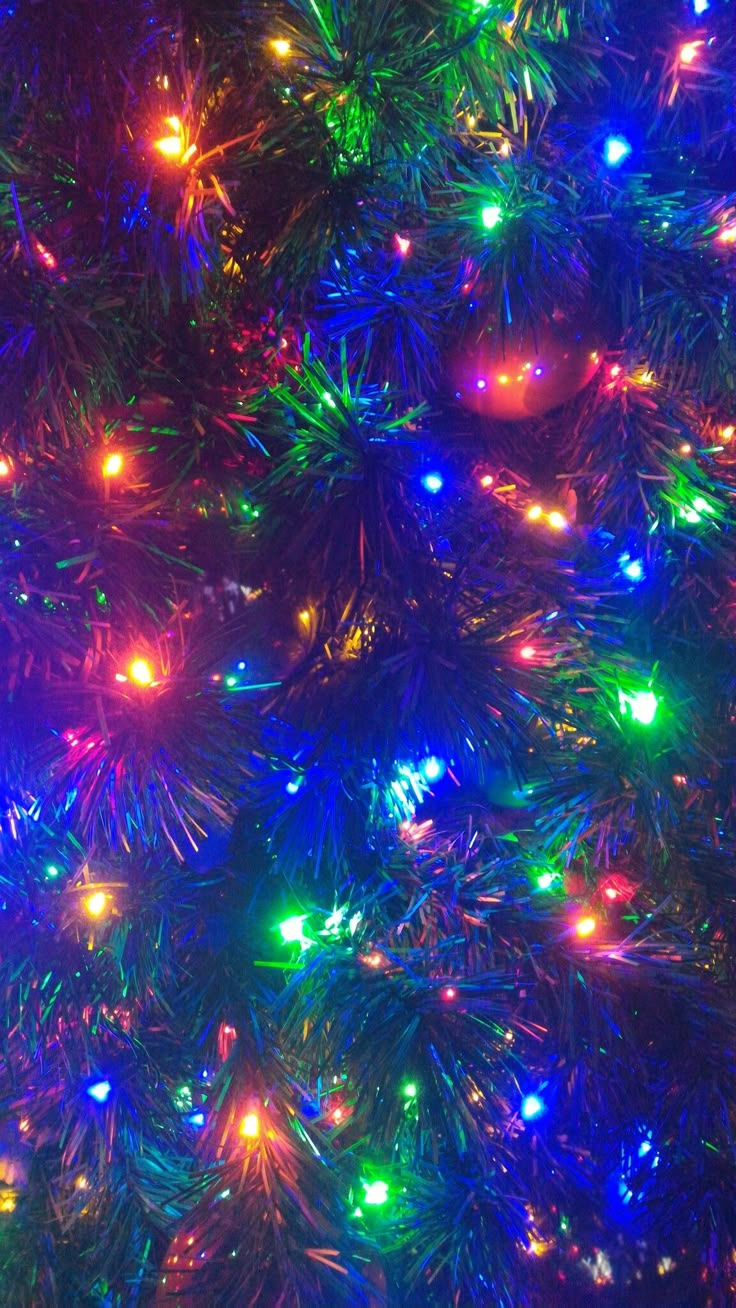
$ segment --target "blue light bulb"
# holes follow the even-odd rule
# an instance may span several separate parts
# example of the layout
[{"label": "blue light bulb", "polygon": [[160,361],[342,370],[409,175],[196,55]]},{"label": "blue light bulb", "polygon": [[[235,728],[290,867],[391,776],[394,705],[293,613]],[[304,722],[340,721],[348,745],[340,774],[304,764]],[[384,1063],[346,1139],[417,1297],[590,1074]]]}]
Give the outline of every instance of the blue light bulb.
[{"label": "blue light bulb", "polygon": [[620,570],[623,576],[629,580],[635,582],[641,581],[644,577],[644,567],[642,561],[636,558],[632,558],[628,553],[624,553],[619,556],[618,562]]},{"label": "blue light bulb", "polygon": [[437,494],[442,488],[444,484],[443,477],[437,472],[430,472],[423,475],[421,483],[425,490],[433,494]]},{"label": "blue light bulb", "polygon": [[612,135],[607,137],[604,143],[603,155],[605,163],[610,167],[614,168],[620,166],[631,152],[632,147],[628,140],[624,137],[620,135]]},{"label": "blue light bulb", "polygon": [[710,0],[694,0],[693,7],[695,15],[699,15],[707,11],[710,7]]},{"label": "blue light bulb", "polygon": [[429,756],[422,761],[419,766],[420,773],[426,782],[430,783],[441,779],[446,771],[446,764],[443,760],[435,756]]},{"label": "blue light bulb", "polygon": [[187,1122],[194,1127],[201,1128],[205,1122],[205,1116],[203,1111],[199,1110],[194,1112],[187,1118]]},{"label": "blue light bulb", "polygon": [[521,1102],[520,1111],[523,1120],[530,1121],[537,1119],[546,1112],[546,1105],[539,1095],[533,1093],[524,1096]]},{"label": "blue light bulb", "polygon": [[86,1093],[96,1102],[103,1105],[109,1097],[112,1091],[112,1084],[107,1080],[102,1080],[88,1086]]}]

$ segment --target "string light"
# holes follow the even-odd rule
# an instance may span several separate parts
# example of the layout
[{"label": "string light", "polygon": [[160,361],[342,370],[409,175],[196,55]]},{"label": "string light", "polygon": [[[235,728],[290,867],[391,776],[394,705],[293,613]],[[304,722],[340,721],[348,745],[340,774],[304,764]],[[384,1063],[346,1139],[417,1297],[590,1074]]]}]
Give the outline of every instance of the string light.
[{"label": "string light", "polygon": [[97,891],[89,895],[85,900],[85,908],[88,914],[94,918],[100,918],[105,911],[107,905],[108,897],[104,891]]}]

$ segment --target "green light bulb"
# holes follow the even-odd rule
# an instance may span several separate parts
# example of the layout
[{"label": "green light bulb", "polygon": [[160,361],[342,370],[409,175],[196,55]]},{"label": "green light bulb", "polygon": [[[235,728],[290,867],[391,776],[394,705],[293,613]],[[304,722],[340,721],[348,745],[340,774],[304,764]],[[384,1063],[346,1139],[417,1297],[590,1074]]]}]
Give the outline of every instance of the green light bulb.
[{"label": "green light bulb", "polygon": [[388,1186],[386,1182],[381,1180],[377,1180],[372,1182],[362,1182],[365,1192],[364,1203],[376,1206],[384,1204],[388,1198]]},{"label": "green light bulb", "polygon": [[489,230],[495,228],[500,221],[502,216],[502,210],[500,205],[496,204],[490,204],[483,207],[481,211],[481,219],[484,227]]},{"label": "green light bulb", "polygon": [[556,874],[546,870],[537,877],[537,885],[540,890],[548,890],[552,885],[555,879]]},{"label": "green light bulb", "polygon": [[409,1082],[404,1086],[403,1093],[406,1098],[411,1099],[417,1098],[418,1090],[417,1084],[413,1082]]},{"label": "green light bulb", "polygon": [[279,924],[279,928],[284,943],[293,944],[298,943],[302,949],[306,948],[310,942],[304,934],[303,925],[306,920],[306,915],[297,915],[286,919]]},{"label": "green light bulb", "polygon": [[619,707],[623,716],[629,716],[635,721],[643,725],[650,725],[653,721],[657,712],[658,700],[656,696],[651,690],[632,692],[627,692],[619,689]]},{"label": "green light bulb", "polygon": [[58,867],[52,864],[48,864],[45,869],[45,873],[46,877],[51,878],[56,878],[60,873]]}]

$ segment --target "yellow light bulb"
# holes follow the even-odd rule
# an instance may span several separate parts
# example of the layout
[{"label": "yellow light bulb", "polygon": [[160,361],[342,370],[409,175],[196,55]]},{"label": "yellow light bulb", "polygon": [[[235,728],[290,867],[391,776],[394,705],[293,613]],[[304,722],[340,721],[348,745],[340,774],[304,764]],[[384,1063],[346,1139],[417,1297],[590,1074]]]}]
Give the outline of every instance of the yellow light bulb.
[{"label": "yellow light bulb", "polygon": [[123,465],[123,459],[121,454],[117,453],[112,453],[104,460],[103,467],[103,475],[107,477],[117,476],[122,471]]},{"label": "yellow light bulb", "polygon": [[183,152],[183,139],[176,135],[156,140],[155,145],[161,154],[170,159],[176,159],[180,158]]},{"label": "yellow light bulb", "polygon": [[85,908],[89,915],[98,919],[105,910],[108,896],[103,891],[98,891],[87,897],[85,901]]},{"label": "yellow light bulb", "polygon": [[248,1113],[243,1119],[240,1130],[241,1135],[247,1138],[257,1138],[260,1132],[259,1116],[255,1113]]},{"label": "yellow light bulb", "polygon": [[135,658],[129,665],[128,672],[131,680],[140,686],[147,686],[151,684],[153,680],[153,670],[148,660],[141,658]]},{"label": "yellow light bulb", "polygon": [[155,147],[167,158],[178,159],[182,156],[184,149],[184,140],[181,121],[176,115],[166,117],[165,121],[174,134],[160,139],[155,142]]},{"label": "yellow light bulb", "polygon": [[528,515],[529,520],[536,521],[542,516],[543,511],[541,505],[533,505],[528,511],[527,517]]},{"label": "yellow light bulb", "polygon": [[687,42],[680,47],[679,56],[680,62],[688,65],[693,63],[698,56],[700,47],[704,44],[702,40],[695,40],[697,41]]},{"label": "yellow light bulb", "polygon": [[282,38],[272,40],[271,44],[276,54],[280,57],[286,57],[291,51],[290,41]]},{"label": "yellow light bulb", "polygon": [[595,918],[591,916],[586,916],[579,920],[576,925],[576,933],[583,938],[592,935],[596,928],[597,923]]},{"label": "yellow light bulb", "polygon": [[557,530],[564,529],[567,525],[565,517],[558,511],[552,511],[548,516],[548,521],[550,526]]},{"label": "yellow light bulb", "polygon": [[0,455],[0,478],[4,479],[10,476],[11,470],[11,466],[8,460],[4,457]]}]

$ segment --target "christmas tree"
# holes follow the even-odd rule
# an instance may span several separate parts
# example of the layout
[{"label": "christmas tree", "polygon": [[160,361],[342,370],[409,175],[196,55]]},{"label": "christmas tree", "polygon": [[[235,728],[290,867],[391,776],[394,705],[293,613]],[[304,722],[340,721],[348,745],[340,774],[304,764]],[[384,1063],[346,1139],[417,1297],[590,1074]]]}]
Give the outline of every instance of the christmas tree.
[{"label": "christmas tree", "polygon": [[723,0],[127,0],[19,0],[1,4],[0,732],[0,1303],[17,1308],[220,1305],[224,1308],[551,1308],[561,1305],[724,1305],[736,1302],[736,684],[733,660],[736,329],[733,4]]}]

